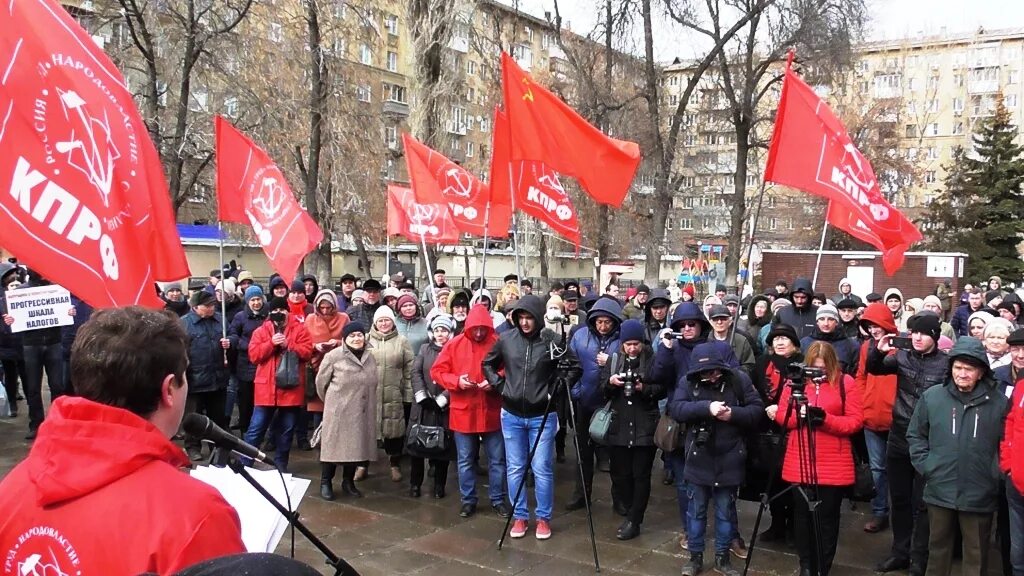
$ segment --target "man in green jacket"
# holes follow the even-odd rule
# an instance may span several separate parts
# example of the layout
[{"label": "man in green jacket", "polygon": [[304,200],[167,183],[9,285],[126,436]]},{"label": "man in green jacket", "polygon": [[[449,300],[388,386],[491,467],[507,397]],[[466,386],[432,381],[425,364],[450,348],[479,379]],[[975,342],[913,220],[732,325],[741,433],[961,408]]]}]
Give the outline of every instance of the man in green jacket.
[{"label": "man in green jacket", "polygon": [[926,576],[950,576],[956,529],[958,523],[963,534],[963,574],[980,576],[987,572],[987,561],[993,514],[996,510],[999,496],[998,446],[1002,438],[1008,399],[997,391],[984,348],[979,340],[968,336],[958,340],[950,352],[951,374],[944,386],[933,386],[924,392],[913,413],[907,435],[912,464],[925,480],[923,499],[928,506],[929,554]]}]

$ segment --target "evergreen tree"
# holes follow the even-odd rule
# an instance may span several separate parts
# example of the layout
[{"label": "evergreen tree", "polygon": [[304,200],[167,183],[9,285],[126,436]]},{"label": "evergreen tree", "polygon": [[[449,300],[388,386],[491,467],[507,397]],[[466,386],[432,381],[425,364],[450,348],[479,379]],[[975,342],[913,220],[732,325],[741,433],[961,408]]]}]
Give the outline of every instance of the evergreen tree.
[{"label": "evergreen tree", "polygon": [[923,223],[926,231],[926,245],[931,250],[960,251],[969,254],[968,271],[971,277],[984,278],[994,275],[1019,283],[1024,272],[1024,265],[1018,247],[1024,237],[1024,147],[1015,143],[1017,131],[1000,96],[994,115],[984,121],[973,138],[975,153],[969,154],[959,147],[954,150],[952,162],[947,168],[944,197],[933,202]]}]

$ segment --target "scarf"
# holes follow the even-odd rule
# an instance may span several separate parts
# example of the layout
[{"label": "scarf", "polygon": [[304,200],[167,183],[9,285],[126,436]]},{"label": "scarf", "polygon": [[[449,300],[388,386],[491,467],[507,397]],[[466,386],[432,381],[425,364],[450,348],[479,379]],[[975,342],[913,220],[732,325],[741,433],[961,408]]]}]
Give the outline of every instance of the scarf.
[{"label": "scarf", "polygon": [[305,325],[309,333],[314,344],[325,342],[332,339],[342,340],[342,330],[349,320],[347,314],[335,311],[332,315],[322,315],[318,312],[310,315],[306,320]]},{"label": "scarf", "polygon": [[346,344],[345,346],[357,359],[361,359],[364,352],[365,352],[366,348],[356,349]]}]

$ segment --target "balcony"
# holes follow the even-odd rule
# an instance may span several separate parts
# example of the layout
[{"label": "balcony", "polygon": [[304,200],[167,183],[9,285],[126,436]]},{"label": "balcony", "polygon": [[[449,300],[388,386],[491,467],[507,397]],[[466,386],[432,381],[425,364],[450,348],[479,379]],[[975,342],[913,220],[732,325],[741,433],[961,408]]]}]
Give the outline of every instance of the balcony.
[{"label": "balcony", "polygon": [[450,134],[464,136],[467,134],[467,126],[465,122],[461,122],[450,120],[446,122],[446,131]]},{"label": "balcony", "polygon": [[409,105],[407,103],[391,100],[385,100],[383,103],[383,113],[386,115],[390,115],[406,117],[409,115],[410,111]]},{"label": "balcony", "polygon": [[447,44],[449,49],[465,54],[469,52],[469,36],[453,35]]}]

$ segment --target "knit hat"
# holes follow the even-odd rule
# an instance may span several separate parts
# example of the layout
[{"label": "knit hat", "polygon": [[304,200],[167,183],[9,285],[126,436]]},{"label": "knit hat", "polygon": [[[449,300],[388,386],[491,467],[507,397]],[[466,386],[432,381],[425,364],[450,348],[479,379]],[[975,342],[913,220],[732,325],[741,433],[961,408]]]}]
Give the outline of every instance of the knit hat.
[{"label": "knit hat", "polygon": [[264,294],[261,288],[256,285],[252,285],[246,289],[244,295],[244,299],[247,303],[251,298],[258,297],[263,298]]},{"label": "knit hat", "polygon": [[722,300],[723,304],[726,305],[732,304],[738,306],[740,303],[740,299],[738,295],[730,294],[725,296]]},{"label": "knit hat", "polygon": [[404,304],[409,303],[417,304],[417,300],[416,297],[410,294],[404,294],[399,297],[397,302],[396,309],[400,309]]},{"label": "knit hat", "polygon": [[788,338],[798,349],[800,346],[800,339],[794,327],[783,323],[773,324],[771,329],[768,334],[767,339],[767,345],[771,345],[775,337],[780,336]]},{"label": "knit hat", "polygon": [[301,280],[293,280],[292,285],[291,283],[290,293],[298,292],[299,293],[305,293],[305,283]]},{"label": "knit hat", "polygon": [[367,330],[363,322],[359,321],[352,321],[345,324],[342,331],[342,335],[343,339],[346,338],[351,334],[357,332],[365,334]]},{"label": "knit hat", "polygon": [[395,322],[396,317],[393,311],[390,307],[386,306],[379,306],[375,312],[373,318],[373,322],[375,326],[378,319],[384,318],[388,318]]},{"label": "knit hat", "polygon": [[455,329],[456,323],[454,319],[451,315],[444,313],[439,313],[432,318],[429,322],[429,330],[432,331],[438,327],[442,327],[447,328],[452,333]]},{"label": "knit hat", "polygon": [[268,307],[268,310],[272,311],[274,310],[281,309],[288,310],[288,302],[286,298],[282,297],[275,297],[270,300]]},{"label": "knit hat", "polygon": [[231,278],[226,278],[217,283],[214,290],[220,290],[230,294],[236,294],[236,289],[235,280]]},{"label": "knit hat", "polygon": [[182,291],[182,283],[167,283],[164,289],[165,293],[173,290]]},{"label": "knit hat", "polygon": [[693,285],[691,284],[687,284],[683,287],[682,292],[687,294],[692,298],[696,297],[695,296],[695,290]]},{"label": "knit hat", "polygon": [[792,302],[785,298],[778,298],[772,302],[771,307],[772,314],[775,315],[781,309],[785,307],[792,306]]},{"label": "knit hat", "polygon": [[361,289],[357,289],[353,291],[351,297],[351,301],[358,299],[365,300],[366,296],[366,291]]},{"label": "knit hat", "polygon": [[929,304],[939,307],[940,310],[942,305],[940,299],[935,295],[929,295],[924,298],[922,302],[922,306]]},{"label": "knit hat", "polygon": [[637,319],[631,319],[622,323],[620,327],[620,341],[624,343],[630,341],[645,341],[645,329],[643,323]]},{"label": "knit hat", "polygon": [[983,321],[986,325],[991,322],[994,317],[993,315],[987,312],[978,310],[969,316],[968,323],[968,328],[974,319],[979,319]]},{"label": "knit hat", "polygon": [[190,298],[190,306],[194,307],[218,303],[215,295],[205,290],[201,290],[194,293]]},{"label": "knit hat", "polygon": [[930,336],[933,340],[937,341],[941,334],[941,321],[935,314],[926,314],[918,313],[910,317],[907,321],[907,328],[911,333],[918,332],[924,335]]},{"label": "knit hat", "polygon": [[394,287],[390,287],[385,289],[384,289],[381,295],[382,300],[392,297],[397,299],[403,295],[400,290]]},{"label": "knit hat", "polygon": [[643,284],[642,284],[637,287],[636,292],[638,294],[642,293],[650,295],[651,290],[647,285]]},{"label": "knit hat", "polygon": [[552,295],[554,296],[550,296],[546,303],[545,308],[546,310],[555,307],[557,307],[560,311],[564,312],[564,303],[562,298],[557,295]]},{"label": "knit hat", "polygon": [[818,307],[815,318],[818,320],[824,318],[830,318],[838,322],[840,320],[837,308],[835,306],[828,304],[824,304]]},{"label": "knit hat", "polygon": [[952,348],[954,344],[953,340],[946,336],[940,336],[938,340],[937,346],[940,351],[948,353]]},{"label": "knit hat", "polygon": [[435,297],[439,297],[444,294],[449,294],[452,292],[451,288],[447,286],[441,287],[435,287],[434,292]]},{"label": "knit hat", "polygon": [[1013,331],[1007,339],[1007,344],[1012,346],[1013,345],[1024,345],[1024,327]]},{"label": "knit hat", "polygon": [[237,281],[239,284],[247,280],[253,283],[254,279],[253,275],[250,271],[244,270],[238,273],[237,277]]}]

